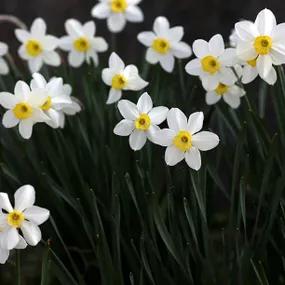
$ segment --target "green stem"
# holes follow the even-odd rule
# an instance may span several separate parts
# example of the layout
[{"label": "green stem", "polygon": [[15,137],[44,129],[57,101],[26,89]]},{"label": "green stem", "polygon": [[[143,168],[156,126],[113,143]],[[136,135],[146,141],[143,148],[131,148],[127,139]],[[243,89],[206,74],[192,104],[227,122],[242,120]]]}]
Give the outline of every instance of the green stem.
[{"label": "green stem", "polygon": [[16,259],[17,257],[16,262],[17,278],[17,285],[21,285],[21,261],[20,254],[20,250],[17,250],[16,255]]},{"label": "green stem", "polygon": [[182,95],[183,99],[186,99],[186,88],[184,78],[184,72],[182,62],[180,59],[178,62],[179,72],[179,76],[180,84],[182,92]]}]

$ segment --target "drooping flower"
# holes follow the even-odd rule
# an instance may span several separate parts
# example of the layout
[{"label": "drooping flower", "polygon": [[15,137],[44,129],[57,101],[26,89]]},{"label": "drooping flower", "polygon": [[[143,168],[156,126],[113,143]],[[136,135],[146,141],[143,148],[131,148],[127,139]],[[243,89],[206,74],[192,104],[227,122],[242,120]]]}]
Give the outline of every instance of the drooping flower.
[{"label": "drooping flower", "polygon": [[[52,78],[48,83],[45,79],[41,74],[35,73],[31,82],[31,88],[33,92],[37,93],[41,93],[45,95],[45,101],[41,107],[40,107],[43,112],[51,119],[45,123],[54,128],[63,127],[64,125],[65,108],[69,108],[74,110],[79,109],[74,105],[78,103],[73,102],[70,96],[66,91],[66,87],[63,83],[63,78]],[[77,112],[75,110],[74,115]]]},{"label": "drooping flower", "polygon": [[164,17],[157,17],[154,23],[153,28],[153,32],[143,32],[138,35],[138,40],[144,45],[148,47],[146,55],[146,59],[149,63],[153,64],[157,64],[159,62],[163,69],[168,72],[172,72],[174,68],[175,58],[186,58],[190,57],[192,53],[191,49],[189,45],[181,41],[184,34],[184,29],[180,26],[170,28],[168,20]]},{"label": "drooping flower", "polygon": [[2,121],[4,127],[9,128],[14,127],[19,124],[19,130],[20,134],[23,138],[28,139],[31,137],[34,124],[41,122],[46,122],[50,120],[48,116],[44,112],[41,108],[46,101],[46,97],[44,92],[39,92],[31,91],[30,87],[26,83],[22,81],[18,81],[16,85],[14,90],[14,94],[6,92],[0,92],[0,103],[5,109],[9,109],[4,114]]},{"label": "drooping flower", "polygon": [[235,49],[231,48],[225,49],[224,41],[221,35],[218,34],[212,37],[209,42],[200,39],[195,41],[193,44],[193,51],[197,58],[190,61],[186,66],[186,72],[191,75],[199,76],[202,82],[203,86],[206,90],[213,90],[217,88],[220,82],[226,85],[232,85],[236,81],[236,77],[231,68],[236,62],[236,53]]},{"label": "drooping flower", "polygon": [[275,15],[269,10],[264,8],[258,15],[254,23],[247,21],[240,22],[235,25],[236,33],[238,37],[237,46],[237,56],[241,59],[247,62],[256,62],[256,66],[259,76],[269,84],[274,85],[277,79],[277,75],[273,65],[281,65],[285,63],[285,23],[277,25]]},{"label": "drooping flower", "polygon": [[206,94],[206,104],[211,105],[215,104],[223,98],[224,101],[231,107],[235,109],[239,107],[241,97],[245,95],[245,91],[242,88],[235,84],[230,86],[220,83],[217,88],[213,91],[208,91]]},{"label": "drooping flower", "polygon": [[53,66],[59,66],[61,61],[59,54],[55,50],[58,45],[58,39],[55,37],[50,35],[46,35],[46,25],[43,19],[37,18],[32,24],[30,32],[22,29],[16,29],[15,34],[17,38],[22,44],[19,49],[19,56],[23,59],[27,61],[29,68],[32,73],[37,72],[41,69],[42,65],[45,64]]},{"label": "drooping flower", "polygon": [[99,0],[99,3],[95,5],[91,12],[92,16],[99,19],[107,19],[107,25],[109,30],[114,33],[121,32],[126,25],[126,21],[133,22],[142,22],[144,18],[143,14],[141,10],[137,5],[142,1],[140,0]]},{"label": "drooping flower", "polygon": [[188,120],[182,111],[177,108],[172,108],[169,112],[167,116],[168,129],[163,129],[157,132],[156,132],[154,140],[157,144],[167,147],[165,154],[165,160],[168,166],[173,166],[185,159],[185,160],[189,167],[195,170],[199,170],[201,166],[201,156],[200,151],[207,151],[216,147],[219,143],[219,137],[214,133],[206,131],[199,131],[202,129],[203,125],[204,116],[202,112],[198,112],[191,114]]},{"label": "drooping flower", "polygon": [[95,23],[91,20],[83,25],[78,21],[74,19],[68,19],[65,24],[65,28],[68,35],[61,38],[59,44],[61,49],[62,49],[70,53],[68,55],[68,60],[69,64],[73,67],[78,67],[82,65],[85,61],[89,64],[92,60],[96,66],[99,62],[98,53],[104,52],[108,49],[108,45],[104,38],[100,37],[95,37],[96,29]]},{"label": "drooping flower", "polygon": [[35,191],[33,186],[29,185],[24,185],[17,190],[14,195],[15,203],[13,208],[11,204],[8,195],[5,193],[0,193],[0,208],[8,212],[0,214],[0,223],[2,231],[0,235],[0,248],[10,250],[15,248],[21,242],[23,245],[22,237],[19,231],[20,230],[26,243],[32,246],[36,246],[40,242],[41,238],[41,232],[39,226],[43,223],[48,219],[50,214],[48,210],[34,205],[35,201]]},{"label": "drooping flower", "polygon": [[8,53],[8,45],[6,43],[0,42],[0,74],[3,75],[7,75],[9,72],[9,67],[6,61],[3,57],[4,56]]},{"label": "drooping flower", "polygon": [[108,101],[107,99],[107,104],[111,104],[117,101],[121,98],[123,90],[140,91],[148,85],[148,82],[144,81],[139,75],[137,67],[135,65],[131,65],[125,66],[124,62],[121,59],[116,53],[112,53],[109,59],[109,68],[103,69],[102,74],[102,78],[105,84],[111,87],[109,94]]},{"label": "drooping flower", "polygon": [[161,128],[157,127],[165,120],[168,112],[168,108],[161,106],[157,107],[153,107],[153,103],[151,98],[148,93],[144,93],[139,99],[137,105],[127,100],[121,100],[118,104],[118,108],[120,112],[124,119],[118,123],[114,129],[114,134],[121,136],[129,136],[129,143],[131,148],[136,151],[141,149],[145,144],[147,140],[153,141],[154,134]]}]

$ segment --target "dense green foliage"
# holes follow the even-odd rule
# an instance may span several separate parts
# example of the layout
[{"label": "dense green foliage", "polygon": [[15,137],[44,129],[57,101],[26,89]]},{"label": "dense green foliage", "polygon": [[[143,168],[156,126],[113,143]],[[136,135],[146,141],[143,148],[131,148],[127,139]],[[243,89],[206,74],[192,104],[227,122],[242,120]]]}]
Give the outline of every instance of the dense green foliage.
[{"label": "dense green foliage", "polygon": [[[84,108],[80,114],[69,118],[64,130],[54,130],[42,124],[37,124],[31,140],[25,141],[20,138],[16,129],[1,129],[1,190],[12,194],[20,186],[26,183],[33,184],[37,192],[37,204],[51,210],[52,218],[43,227],[43,241],[41,246],[20,252],[21,256],[20,276],[23,284],[111,284],[237,284],[241,285],[268,284],[285,284],[285,203],[284,199],[285,177],[285,79],[282,67],[278,71],[280,79],[273,88],[260,81],[246,87],[247,94],[238,110],[234,111],[222,102],[212,107],[206,105],[203,91],[199,82],[184,73],[184,62],[179,62],[173,75],[167,75],[157,66],[142,65],[142,76],[151,83],[147,89],[155,104],[181,108],[187,116],[194,111],[202,110],[205,114],[204,129],[212,130],[220,136],[221,142],[217,149],[202,154],[202,169],[198,172],[190,170],[184,162],[174,167],[167,167],[164,160],[164,148],[148,143],[141,152],[134,152],[129,148],[128,139],[113,135],[113,129],[120,117],[115,105],[106,106],[108,90],[101,80],[101,69],[89,65],[76,70],[67,67],[45,70],[45,76],[61,76],[74,87],[73,95],[81,100]],[[6,265],[1,267],[0,284],[13,284],[17,271],[15,254]],[[16,80],[21,78],[29,81],[31,77],[14,74],[1,78],[2,90],[12,91]],[[135,102],[141,93],[126,93],[124,97]]]}]

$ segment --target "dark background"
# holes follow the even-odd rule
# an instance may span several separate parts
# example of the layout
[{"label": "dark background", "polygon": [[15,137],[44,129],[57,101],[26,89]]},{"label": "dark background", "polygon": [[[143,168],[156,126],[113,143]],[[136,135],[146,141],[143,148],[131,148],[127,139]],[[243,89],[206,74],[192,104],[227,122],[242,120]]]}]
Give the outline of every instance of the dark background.
[{"label": "dark background", "polygon": [[[258,12],[265,7],[272,9],[277,18],[278,22],[285,22],[285,0],[143,0],[140,6],[143,10],[145,15],[145,21],[140,24],[129,23],[126,28],[119,36],[119,53],[124,57],[128,56],[128,60],[134,60],[136,57],[136,49],[140,48],[140,44],[135,40],[129,40],[135,38],[138,32],[151,29],[153,21],[156,16],[163,15],[169,19],[172,25],[182,25],[185,29],[185,41],[191,44],[196,38],[203,38],[207,39],[214,34],[220,33],[227,38],[234,24],[239,19],[246,19],[253,20]],[[60,36],[64,34],[64,23],[67,18],[75,18],[84,22],[92,19],[90,14],[91,8],[98,2],[95,0],[0,0],[0,14],[12,14],[18,17],[29,26],[36,17],[43,17],[48,24],[48,32],[55,35]],[[8,42],[14,52],[18,44],[14,37],[13,31],[14,27],[8,24],[0,24],[0,41],[4,41]],[[110,35],[106,28],[106,21],[95,19],[97,26],[97,34],[103,36],[109,41]]]}]

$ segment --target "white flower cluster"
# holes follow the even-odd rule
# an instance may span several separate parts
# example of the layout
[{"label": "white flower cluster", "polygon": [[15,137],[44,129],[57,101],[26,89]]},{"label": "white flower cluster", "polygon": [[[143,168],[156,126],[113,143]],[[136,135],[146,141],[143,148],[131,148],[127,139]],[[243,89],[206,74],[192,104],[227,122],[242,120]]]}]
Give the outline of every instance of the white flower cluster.
[{"label": "white flower cluster", "polygon": [[28,246],[26,245],[35,246],[41,241],[42,235],[39,226],[45,222],[49,217],[50,214],[48,210],[34,205],[35,201],[35,191],[32,185],[24,185],[15,192],[14,199],[15,201],[14,208],[11,204],[8,195],[5,193],[0,193],[0,263],[3,264],[7,261],[10,251],[14,249],[24,249]]},{"label": "white flower cluster", "polygon": [[63,84],[62,78],[52,78],[48,83],[41,74],[35,73],[31,81],[30,86],[22,81],[17,82],[13,94],[6,92],[0,92],[0,104],[7,110],[4,114],[2,120],[4,127],[11,128],[19,125],[19,134],[25,139],[29,139],[32,134],[33,126],[37,123],[43,122],[54,128],[64,128],[65,115],[73,115],[80,111],[81,109],[80,105],[71,97],[71,86],[67,84]]}]

